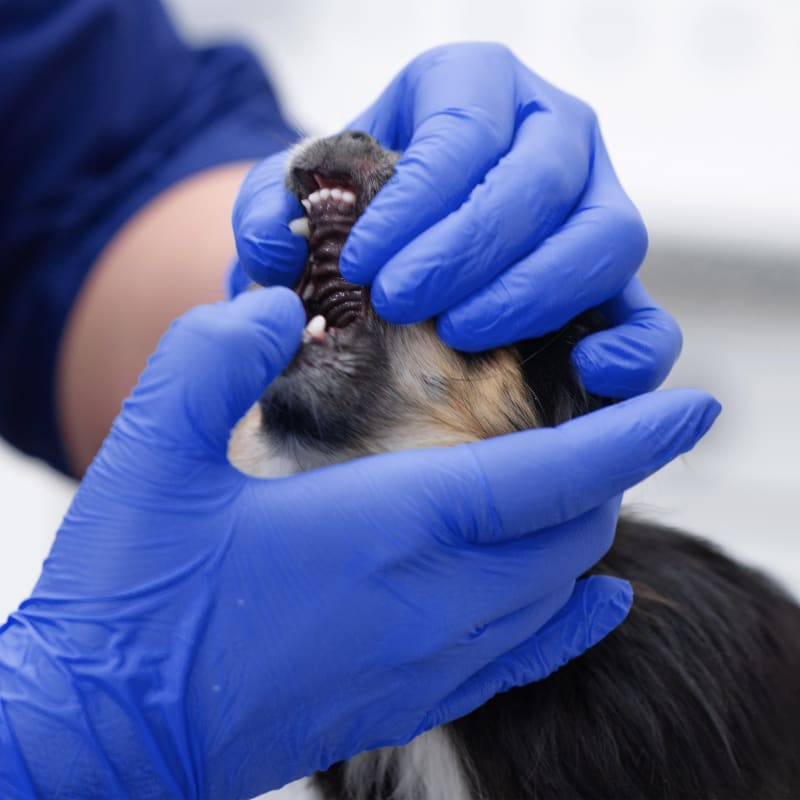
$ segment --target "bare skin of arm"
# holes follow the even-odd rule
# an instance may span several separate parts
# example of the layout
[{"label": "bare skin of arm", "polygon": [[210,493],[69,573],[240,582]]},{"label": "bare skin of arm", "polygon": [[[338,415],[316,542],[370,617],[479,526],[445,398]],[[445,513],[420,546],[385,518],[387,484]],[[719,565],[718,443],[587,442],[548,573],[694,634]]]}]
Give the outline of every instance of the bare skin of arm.
[{"label": "bare skin of arm", "polygon": [[223,299],[223,280],[235,252],[229,215],[238,189],[251,163],[236,163],[213,168],[179,182],[148,203],[123,226],[104,249],[85,282],[68,318],[59,352],[56,385],[60,429],[70,469],[78,477],[84,473],[103,440],[124,398],[134,385],[150,354],[173,319],[194,305]]}]

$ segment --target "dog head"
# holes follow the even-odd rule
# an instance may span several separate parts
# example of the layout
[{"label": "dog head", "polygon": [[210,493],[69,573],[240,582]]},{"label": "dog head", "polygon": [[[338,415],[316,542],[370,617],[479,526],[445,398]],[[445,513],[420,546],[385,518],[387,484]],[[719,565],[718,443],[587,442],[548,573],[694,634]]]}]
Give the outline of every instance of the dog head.
[{"label": "dog head", "polygon": [[346,132],[336,136],[303,142],[290,154],[285,184],[304,206],[305,217],[293,222],[293,229],[308,237],[309,256],[296,290],[305,306],[307,321],[302,344],[292,363],[266,390],[262,398],[233,433],[229,454],[232,463],[249,474],[276,477],[378,452],[463,443],[537,426],[555,424],[589,409],[592,403],[573,374],[569,354],[575,341],[598,324],[598,319],[579,319],[551,336],[477,354],[453,351],[439,339],[432,321],[406,326],[394,326],[380,319],[371,306],[369,288],[347,283],[339,272],[338,259],[347,235],[366,206],[391,177],[400,154],[385,149],[372,137],[362,132]]}]

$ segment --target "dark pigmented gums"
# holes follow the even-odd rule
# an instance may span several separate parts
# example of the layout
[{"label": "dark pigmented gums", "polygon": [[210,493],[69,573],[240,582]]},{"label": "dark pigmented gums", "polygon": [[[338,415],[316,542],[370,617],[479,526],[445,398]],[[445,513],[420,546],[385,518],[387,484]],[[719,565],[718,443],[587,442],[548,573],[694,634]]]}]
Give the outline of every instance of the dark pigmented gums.
[{"label": "dark pigmented gums", "polygon": [[343,328],[360,318],[365,318],[369,308],[369,292],[367,288],[354,285],[344,280],[339,271],[339,258],[346,239],[356,219],[353,206],[330,198],[312,207],[308,215],[309,223],[309,255],[304,272],[295,290],[304,301],[308,320],[319,314],[325,316],[329,328]]}]

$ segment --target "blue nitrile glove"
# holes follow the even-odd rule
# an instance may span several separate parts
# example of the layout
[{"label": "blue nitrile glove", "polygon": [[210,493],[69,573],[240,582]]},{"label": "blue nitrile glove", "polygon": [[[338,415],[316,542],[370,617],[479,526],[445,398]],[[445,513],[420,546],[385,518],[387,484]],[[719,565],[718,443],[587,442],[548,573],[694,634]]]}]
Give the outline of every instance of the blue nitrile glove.
[{"label": "blue nitrile glove", "polygon": [[236,471],[225,458],[229,431],[295,352],[305,320],[300,300],[284,288],[245,293],[230,303],[198,308],[177,321],[162,341],[79,488],[33,594],[0,631],[0,796],[235,798],[245,798],[374,746],[407,741],[417,733],[467,712],[503,689],[542,678],[602,638],[625,617],[631,600],[629,585],[608,577],[576,579],[609,548],[621,492],[696,442],[718,413],[716,401],[696,391],[649,394],[555,428],[525,432],[470,445],[373,457],[283,479],[259,480]]},{"label": "blue nitrile glove", "polygon": [[[655,388],[666,377],[681,348],[681,334],[673,318],[650,300],[635,275],[646,251],[647,235],[639,214],[622,189],[609,160],[594,113],[586,104],[550,85],[518,61],[508,49],[494,44],[458,44],[436,48],[416,58],[397,76],[374,104],[347,127],[372,133],[384,146],[405,151],[393,178],[376,197],[351,232],[341,257],[341,273],[352,282],[372,285],[372,301],[378,313],[392,323],[410,323],[438,315],[438,331],[446,343],[460,350],[481,350],[549,332],[591,307],[601,307],[613,329],[584,339],[575,349],[574,359],[585,387],[600,396],[627,397]],[[289,233],[288,221],[303,214],[299,203],[283,189],[284,153],[257,165],[245,181],[234,210],[234,228],[240,261],[249,276],[263,284],[291,285],[298,279],[306,253],[306,241]],[[241,266],[233,273],[233,288],[243,283]]]}]

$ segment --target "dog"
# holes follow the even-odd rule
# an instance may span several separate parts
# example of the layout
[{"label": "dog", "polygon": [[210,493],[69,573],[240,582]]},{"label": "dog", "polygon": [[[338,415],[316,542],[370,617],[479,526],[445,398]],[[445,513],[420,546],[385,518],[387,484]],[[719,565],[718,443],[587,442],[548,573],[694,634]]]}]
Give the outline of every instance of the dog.
[{"label": "dog", "polygon": [[[628,618],[603,641],[544,680],[502,693],[469,715],[424,734],[407,745],[366,752],[313,777],[316,791],[328,800],[800,800],[800,607],[766,576],[732,560],[704,540],[639,519],[621,517],[612,549],[589,573],[623,577],[634,586],[634,603]],[[429,446],[449,446],[534,427],[553,426],[612,402],[585,392],[571,365],[570,351],[582,337],[605,326],[601,313],[589,311],[549,336],[478,354],[459,353],[443,345],[431,322],[395,327],[379,319],[370,306],[369,288],[348,284],[339,273],[338,258],[350,227],[392,174],[398,157],[364,132],[349,132],[299,144],[289,159],[285,182],[307,211],[292,227],[309,238],[309,258],[297,288],[309,318],[298,355],[234,430],[228,456],[245,473],[267,477],[282,476],[375,453]]]}]

